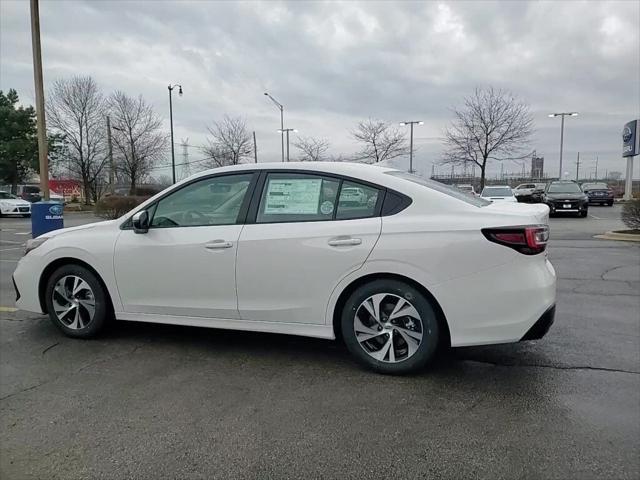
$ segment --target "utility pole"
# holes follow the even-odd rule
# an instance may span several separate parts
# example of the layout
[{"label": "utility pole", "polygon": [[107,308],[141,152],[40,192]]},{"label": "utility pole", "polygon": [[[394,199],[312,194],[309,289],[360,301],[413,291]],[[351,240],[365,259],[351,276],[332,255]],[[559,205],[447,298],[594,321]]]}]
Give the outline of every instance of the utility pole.
[{"label": "utility pole", "polygon": [[576,170],[576,182],[578,182],[579,178],[580,157],[580,152],[577,153]]},{"label": "utility pole", "polygon": [[256,134],[254,130],[253,133],[253,138],[254,156],[254,162],[258,164],[257,151]]},{"label": "utility pole", "polygon": [[[403,126],[410,125],[410,156],[409,173],[414,173],[413,166],[413,134],[414,124],[423,125],[423,121],[406,121],[399,124]],[[466,168],[466,163],[465,166]]]},{"label": "utility pole", "polygon": [[50,200],[49,187],[48,148],[46,136],[46,129],[44,99],[43,79],[40,34],[39,9],[38,0],[30,0],[30,7],[32,43],[34,74],[34,78],[36,101],[37,132],[39,157],[40,179],[40,187],[45,201]]},{"label": "utility pole", "polygon": [[286,132],[286,161],[288,162],[290,161],[289,152],[289,133],[292,132],[297,132],[297,129],[288,128],[287,129],[283,129],[279,131],[282,132]]},{"label": "utility pole", "polygon": [[112,136],[111,129],[110,116],[106,115],[107,129],[108,154],[109,162],[109,190],[111,194],[115,194],[115,169],[113,157],[112,142]]},{"label": "utility pole", "polygon": [[187,177],[191,176],[191,172],[188,159],[188,136],[186,139],[182,139],[181,145],[182,149],[182,172],[181,179],[187,178]]},{"label": "utility pole", "polygon": [[563,144],[564,122],[565,116],[578,116],[578,112],[564,112],[560,113],[554,113],[547,115],[550,117],[554,117],[561,116],[561,134],[560,143],[559,176],[559,180],[562,180],[562,176],[563,148]]},{"label": "utility pole", "polygon": [[595,179],[597,182],[598,178],[598,163],[599,159],[597,155],[596,157],[595,174]]},{"label": "utility pole", "polygon": [[171,147],[172,169],[172,183],[175,184],[176,182],[175,155],[174,148],[173,116],[172,118],[172,92],[175,87],[179,87],[179,96],[183,95],[182,87],[179,83],[174,85],[169,85],[168,88],[169,101],[170,117],[170,125]]}]

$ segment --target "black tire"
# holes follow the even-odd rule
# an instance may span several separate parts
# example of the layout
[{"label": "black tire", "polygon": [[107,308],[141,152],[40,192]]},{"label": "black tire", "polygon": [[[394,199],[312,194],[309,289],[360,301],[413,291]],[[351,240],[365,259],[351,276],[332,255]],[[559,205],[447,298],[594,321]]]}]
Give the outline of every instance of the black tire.
[{"label": "black tire", "polygon": [[[65,335],[75,338],[91,338],[97,336],[104,328],[113,316],[110,299],[106,290],[102,283],[94,273],[82,266],[73,264],[69,264],[61,267],[54,271],[47,281],[45,292],[45,300],[49,317],[53,324],[62,331]],[[65,276],[73,276],[78,277],[86,282],[89,286],[92,292],[92,298],[95,304],[95,309],[93,318],[89,320],[84,327],[75,329],[71,328],[58,318],[54,307],[53,299],[55,284]]]},{"label": "black tire", "polygon": [[588,213],[588,210],[584,210],[579,213],[579,217],[583,218],[587,217]]},{"label": "black tire", "polygon": [[31,214],[23,214],[22,217],[25,218],[30,218],[31,216]]},{"label": "black tire", "polygon": [[610,207],[612,207],[614,202],[612,201],[611,201],[606,204]]},{"label": "black tire", "polygon": [[[435,309],[429,300],[417,290],[411,286],[401,281],[389,279],[381,279],[372,281],[356,289],[345,303],[341,316],[341,329],[343,339],[348,349],[358,363],[367,368],[380,373],[400,375],[418,371],[427,365],[436,353],[439,343],[440,332]],[[354,328],[354,324],[357,312],[362,303],[373,295],[384,293],[395,296],[410,302],[420,315],[422,324],[422,338],[414,354],[403,360],[393,363],[377,360],[365,351],[365,347],[358,342]],[[395,335],[396,341],[399,337],[397,332],[392,331],[389,335]],[[403,338],[401,342],[406,343]]]}]

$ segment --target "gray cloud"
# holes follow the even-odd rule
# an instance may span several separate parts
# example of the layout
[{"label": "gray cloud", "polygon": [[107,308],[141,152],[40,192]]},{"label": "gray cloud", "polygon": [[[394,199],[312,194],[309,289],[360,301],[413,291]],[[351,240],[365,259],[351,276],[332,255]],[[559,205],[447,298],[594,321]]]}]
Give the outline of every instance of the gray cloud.
[{"label": "gray cloud", "polygon": [[[132,94],[142,93],[160,113],[167,116],[167,83],[183,83],[186,95],[174,102],[176,135],[198,145],[205,141],[206,126],[226,113],[245,117],[257,134],[261,160],[279,160],[278,112],[262,94],[267,89],[285,105],[286,125],[300,129],[300,134],[324,136],[332,142],[334,153],[352,153],[357,147],[348,134],[358,120],[372,116],[395,122],[411,119],[425,120],[425,126],[416,131],[417,163],[427,172],[440,153],[439,137],[450,118],[450,109],[477,86],[490,85],[508,89],[527,100],[535,113],[537,129],[533,145],[554,172],[558,161],[559,121],[546,116],[550,111],[579,110],[582,116],[567,121],[565,155],[572,161],[580,150],[588,168],[598,155],[601,169],[624,170],[620,154],[620,132],[623,122],[640,116],[640,4],[636,2],[351,2],[272,2],[66,1],[42,0],[41,13],[45,82],[73,74],[92,74],[105,91],[120,89]],[[16,88],[27,102],[33,101],[33,87],[28,2],[3,0],[0,4],[0,89]]]}]

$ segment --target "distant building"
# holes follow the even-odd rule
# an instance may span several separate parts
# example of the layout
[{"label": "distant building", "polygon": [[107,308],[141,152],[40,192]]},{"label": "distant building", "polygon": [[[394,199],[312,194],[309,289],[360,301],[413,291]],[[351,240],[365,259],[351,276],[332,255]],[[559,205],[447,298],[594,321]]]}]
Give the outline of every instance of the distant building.
[{"label": "distant building", "polygon": [[544,157],[539,157],[534,153],[531,160],[531,179],[540,179],[544,177]]}]

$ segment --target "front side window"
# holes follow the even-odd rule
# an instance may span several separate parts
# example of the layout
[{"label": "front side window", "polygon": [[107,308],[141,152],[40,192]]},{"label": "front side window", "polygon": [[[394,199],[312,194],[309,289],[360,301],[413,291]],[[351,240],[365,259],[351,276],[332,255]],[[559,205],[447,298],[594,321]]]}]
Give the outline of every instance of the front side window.
[{"label": "front side window", "polygon": [[160,200],[157,204],[151,225],[152,228],[228,225],[236,223],[253,174],[252,173],[207,178],[188,185],[172,193]]},{"label": "front side window", "polygon": [[311,174],[283,173],[269,173],[266,179],[256,219],[257,223],[291,222],[333,220],[340,181],[332,178]]}]

